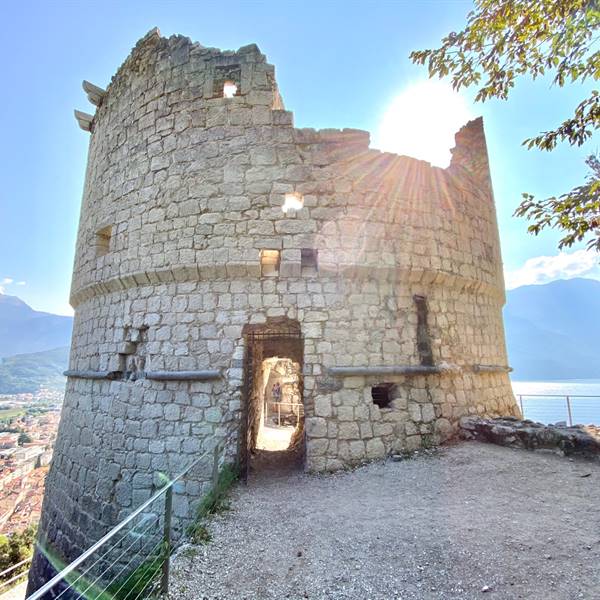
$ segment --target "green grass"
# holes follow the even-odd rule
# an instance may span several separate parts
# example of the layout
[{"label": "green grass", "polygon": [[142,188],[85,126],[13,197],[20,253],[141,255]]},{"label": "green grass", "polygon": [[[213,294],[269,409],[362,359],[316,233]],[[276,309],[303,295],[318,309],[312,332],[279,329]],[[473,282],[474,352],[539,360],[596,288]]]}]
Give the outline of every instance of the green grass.
[{"label": "green grass", "polygon": [[[161,576],[163,563],[165,558],[165,548],[161,545],[156,551],[130,573],[123,575],[117,580],[112,582],[106,587],[92,575],[87,578],[82,578],[78,572],[73,572],[66,577],[66,581],[71,585],[73,590],[86,598],[94,598],[94,600],[133,600],[141,598],[150,598],[158,597],[159,592],[156,588],[156,584]],[[152,588],[156,591],[149,595],[144,595],[144,591]],[[57,565],[62,565],[62,561],[56,561]]]},{"label": "green grass", "polygon": [[22,415],[26,412],[24,409],[19,408],[10,409],[0,410],[0,422],[7,421]]},{"label": "green grass", "polygon": [[135,599],[139,597],[145,598],[150,596],[143,595],[144,591],[154,586],[161,575],[162,571],[162,565],[165,559],[165,554],[164,547],[157,551],[155,556],[151,556],[141,564],[128,576],[112,584],[108,589],[109,597],[115,600],[128,600]]},{"label": "green grass", "polygon": [[195,520],[193,524],[188,527],[188,533],[194,543],[207,543],[211,541],[212,537],[205,524],[206,519],[212,515],[226,511],[230,509],[230,505],[227,497],[229,491],[240,476],[237,467],[233,465],[224,465],[219,473],[217,485],[208,492],[202,499],[197,509]]}]

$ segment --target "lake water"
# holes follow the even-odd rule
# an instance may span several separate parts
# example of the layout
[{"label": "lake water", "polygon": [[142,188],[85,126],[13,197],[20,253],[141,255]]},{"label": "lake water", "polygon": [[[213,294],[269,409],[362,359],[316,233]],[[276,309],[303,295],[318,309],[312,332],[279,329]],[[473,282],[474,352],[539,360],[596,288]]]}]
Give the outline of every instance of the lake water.
[{"label": "lake water", "polygon": [[567,405],[565,396],[570,396],[571,411],[573,424],[595,424],[600,425],[600,379],[576,379],[572,380],[538,381],[512,381],[513,390],[518,401],[521,394],[524,414],[525,418],[544,423],[555,423],[561,421],[569,422]]}]

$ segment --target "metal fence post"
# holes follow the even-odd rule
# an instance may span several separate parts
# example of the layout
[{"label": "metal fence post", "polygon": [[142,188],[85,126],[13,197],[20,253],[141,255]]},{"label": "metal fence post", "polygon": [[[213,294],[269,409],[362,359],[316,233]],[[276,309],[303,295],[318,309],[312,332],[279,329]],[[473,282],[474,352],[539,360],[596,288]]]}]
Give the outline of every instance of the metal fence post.
[{"label": "metal fence post", "polygon": [[522,418],[525,418],[523,404],[523,398],[521,394],[519,394],[519,400],[521,411]]},{"label": "metal fence post", "polygon": [[217,495],[217,491],[219,480],[219,444],[216,444],[213,451],[213,459],[212,480],[213,492],[216,500]]},{"label": "metal fence post", "polygon": [[567,394],[566,399],[568,414],[568,423],[572,428],[573,424],[572,414],[571,407],[570,398]]},{"label": "metal fence post", "polygon": [[164,531],[163,536],[165,557],[162,566],[162,574],[160,587],[162,594],[167,594],[169,587],[169,573],[170,565],[171,543],[171,521],[172,511],[173,489],[172,483],[166,491],[165,500]]}]

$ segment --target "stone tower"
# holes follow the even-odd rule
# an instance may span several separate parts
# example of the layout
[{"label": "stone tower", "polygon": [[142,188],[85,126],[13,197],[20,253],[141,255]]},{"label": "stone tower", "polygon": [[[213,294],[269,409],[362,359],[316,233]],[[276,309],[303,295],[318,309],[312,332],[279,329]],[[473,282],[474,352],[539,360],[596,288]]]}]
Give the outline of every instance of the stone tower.
[{"label": "stone tower", "polygon": [[[230,53],[205,47],[179,35],[165,39],[154,29],[137,44],[106,90],[84,83],[96,114],[75,113],[79,122],[91,135],[71,294],[75,319],[66,393],[54,458],[47,481],[39,543],[69,562],[152,493],[152,472],[177,473],[215,439],[226,439],[228,457],[244,463],[255,442],[261,362],[271,357],[289,357],[301,366],[306,470],[331,470],[450,437],[462,415],[513,415],[518,413],[510,387],[502,318],[504,291],[498,233],[482,119],[470,122],[458,132],[451,165],[444,170],[418,160],[370,149],[367,131],[294,129],[292,113],[284,110],[272,67],[254,44]],[[175,517],[184,524],[205,487],[200,479],[175,496]],[[39,551],[32,570],[30,590],[38,587],[50,572]]]}]

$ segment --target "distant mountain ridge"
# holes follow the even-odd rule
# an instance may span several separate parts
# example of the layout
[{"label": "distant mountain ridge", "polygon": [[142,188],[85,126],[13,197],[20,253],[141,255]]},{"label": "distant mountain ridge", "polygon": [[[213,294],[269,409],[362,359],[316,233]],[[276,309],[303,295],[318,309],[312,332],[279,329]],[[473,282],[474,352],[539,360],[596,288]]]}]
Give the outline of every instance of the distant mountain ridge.
[{"label": "distant mountain ridge", "polygon": [[[516,379],[540,380],[600,378],[600,281],[579,278],[555,281],[547,284],[524,286],[508,291],[504,315],[509,362],[514,370],[512,375]],[[17,297],[0,294],[0,393],[34,392],[42,385],[58,386],[64,384],[62,373],[67,367],[73,319],[34,310]]]},{"label": "distant mountain ridge", "polygon": [[527,380],[578,379],[600,378],[600,281],[580,278],[558,280],[546,284],[525,286],[507,291],[507,301],[504,311],[504,316],[509,362],[514,369],[513,378]]},{"label": "distant mountain ridge", "polygon": [[0,393],[5,394],[28,393],[35,392],[41,387],[59,389],[65,386],[65,378],[63,373],[67,367],[69,355],[69,347],[63,347],[42,352],[18,355],[6,358],[0,359]]},{"label": "distant mountain ridge", "polygon": [[0,294],[0,357],[13,356],[19,354],[41,352],[70,345],[73,317],[55,315],[48,313],[36,311],[16,296]]},{"label": "distant mountain ridge", "polygon": [[72,317],[55,315],[34,310],[16,296],[0,294],[0,394],[36,392],[40,386],[55,387],[63,387],[65,379],[62,374],[67,367],[73,321]]}]

